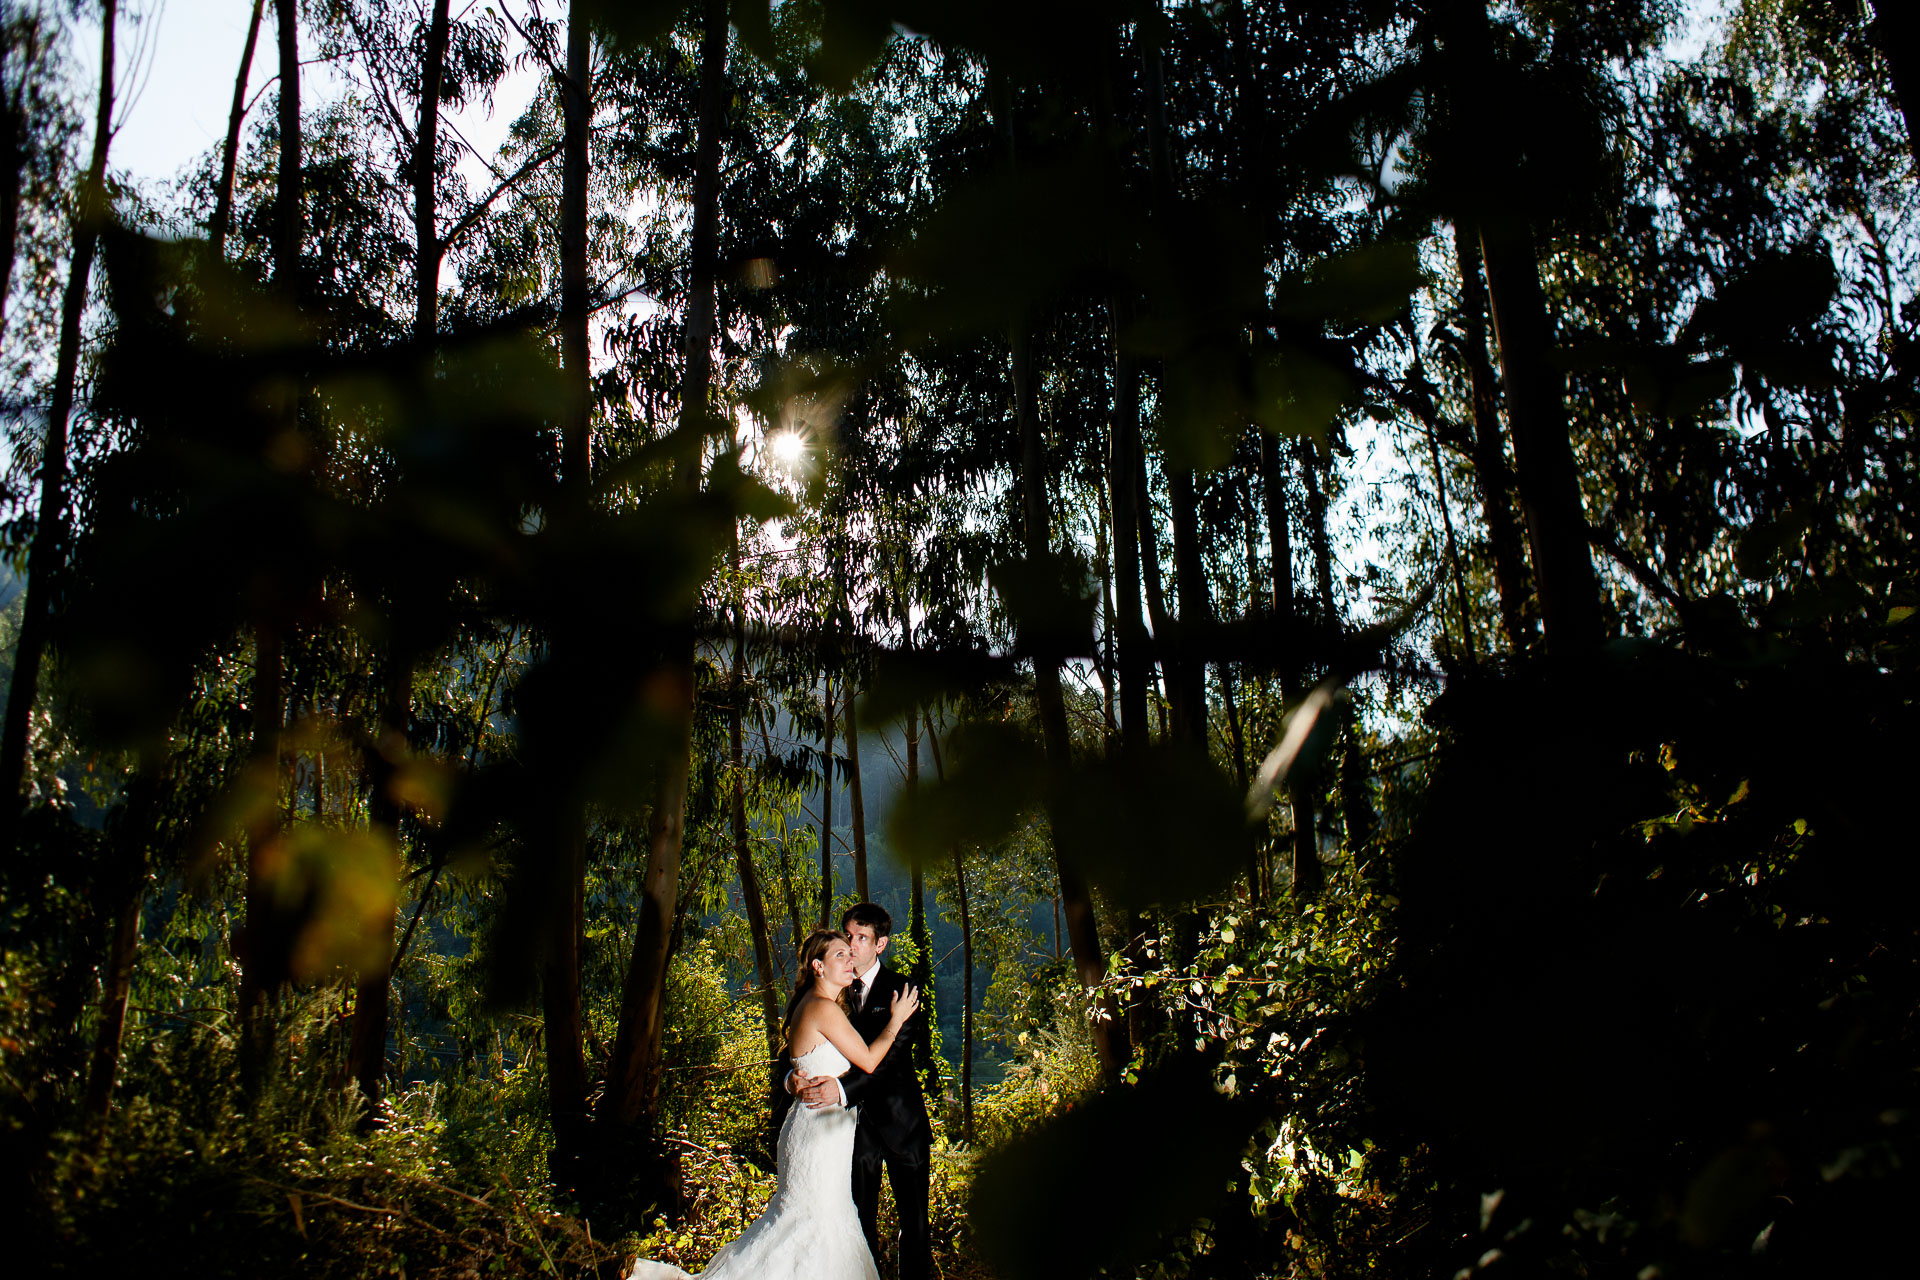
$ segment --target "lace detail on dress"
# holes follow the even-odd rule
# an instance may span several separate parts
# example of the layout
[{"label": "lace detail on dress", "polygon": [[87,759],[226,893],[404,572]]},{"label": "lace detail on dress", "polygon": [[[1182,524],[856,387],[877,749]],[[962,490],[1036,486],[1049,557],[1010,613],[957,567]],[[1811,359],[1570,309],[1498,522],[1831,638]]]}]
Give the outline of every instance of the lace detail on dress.
[{"label": "lace detail on dress", "polygon": [[[852,1153],[856,1119],[855,1112],[837,1106],[814,1110],[796,1101],[787,1114],[778,1139],[778,1188],[761,1214],[740,1236],[717,1253],[700,1280],[879,1280],[863,1234],[851,1192]],[[794,1067],[811,1075],[839,1075],[848,1069],[848,1060],[829,1042],[823,1042],[794,1060]],[[628,1280],[683,1280],[689,1273],[665,1264],[642,1260],[636,1263]]]}]

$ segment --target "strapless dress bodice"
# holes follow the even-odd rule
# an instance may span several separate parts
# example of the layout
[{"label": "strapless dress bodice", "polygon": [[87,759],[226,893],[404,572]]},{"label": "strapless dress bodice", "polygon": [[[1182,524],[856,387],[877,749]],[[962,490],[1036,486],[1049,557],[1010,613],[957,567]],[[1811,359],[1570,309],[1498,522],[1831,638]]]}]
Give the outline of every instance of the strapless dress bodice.
[{"label": "strapless dress bodice", "polygon": [[851,1064],[839,1050],[829,1041],[823,1040],[808,1052],[793,1059],[793,1068],[811,1076],[840,1076],[848,1070]]}]

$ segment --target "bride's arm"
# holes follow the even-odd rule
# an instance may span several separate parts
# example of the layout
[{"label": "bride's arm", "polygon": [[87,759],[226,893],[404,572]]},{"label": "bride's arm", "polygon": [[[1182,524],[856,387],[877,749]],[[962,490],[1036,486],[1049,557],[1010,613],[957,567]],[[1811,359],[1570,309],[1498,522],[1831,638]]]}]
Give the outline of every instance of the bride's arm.
[{"label": "bride's arm", "polygon": [[877,1070],[900,1031],[906,1019],[917,1006],[917,994],[910,990],[903,995],[895,998],[893,1012],[885,1029],[870,1044],[864,1040],[839,1005],[827,1005],[818,1026],[827,1039],[847,1058],[851,1065],[867,1073]]}]

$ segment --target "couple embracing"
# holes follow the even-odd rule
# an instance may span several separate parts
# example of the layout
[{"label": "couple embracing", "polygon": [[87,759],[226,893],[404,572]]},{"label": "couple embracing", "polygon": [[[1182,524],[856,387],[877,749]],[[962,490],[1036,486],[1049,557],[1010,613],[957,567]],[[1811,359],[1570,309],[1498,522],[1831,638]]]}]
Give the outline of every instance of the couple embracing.
[{"label": "couple embracing", "polygon": [[[928,1208],[931,1131],[911,1049],[920,994],[881,962],[892,930],[889,913],[874,903],[861,903],[843,914],[841,930],[815,930],[800,948],[799,978],[785,1016],[786,1046],[775,1066],[778,1188],[760,1216],[715,1256],[700,1280],[877,1280],[879,1195],[883,1171],[893,1190],[899,1224],[899,1280],[926,1280],[930,1272]],[[628,1280],[678,1280],[687,1273],[665,1264],[641,1260]]]}]

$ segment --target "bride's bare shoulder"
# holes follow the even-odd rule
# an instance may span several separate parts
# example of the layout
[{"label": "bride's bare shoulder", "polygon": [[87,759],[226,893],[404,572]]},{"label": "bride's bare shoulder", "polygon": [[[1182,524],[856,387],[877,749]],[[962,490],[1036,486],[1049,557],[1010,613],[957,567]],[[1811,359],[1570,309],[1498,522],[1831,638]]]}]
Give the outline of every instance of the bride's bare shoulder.
[{"label": "bride's bare shoulder", "polygon": [[788,1042],[792,1051],[790,1055],[797,1058],[827,1042],[826,1030],[834,1014],[844,1015],[834,1001],[820,996],[808,996],[795,1012],[790,1028]]}]

